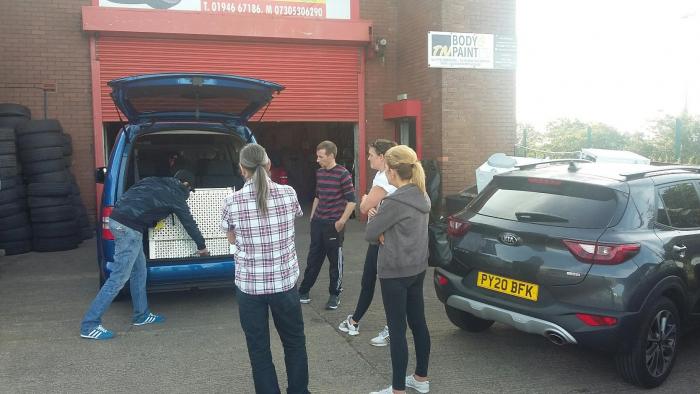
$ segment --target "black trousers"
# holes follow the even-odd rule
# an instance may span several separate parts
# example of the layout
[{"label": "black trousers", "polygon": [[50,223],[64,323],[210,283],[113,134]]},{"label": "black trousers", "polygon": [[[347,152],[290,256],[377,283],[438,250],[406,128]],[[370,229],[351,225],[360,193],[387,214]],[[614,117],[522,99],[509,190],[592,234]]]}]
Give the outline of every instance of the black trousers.
[{"label": "black trousers", "polygon": [[335,228],[334,222],[326,221],[312,220],[311,225],[311,239],[304,276],[303,280],[299,288],[299,293],[304,294],[308,293],[315,283],[324,261],[327,257],[329,261],[329,274],[330,278],[329,289],[329,293],[333,295],[339,295],[342,291],[343,263],[343,258],[342,247],[344,232],[337,232]]},{"label": "black trousers", "polygon": [[369,244],[366,255],[361,282],[361,290],[355,310],[352,316],[353,321],[359,322],[368,309],[372,302],[374,294],[377,277],[377,261],[379,248],[379,244]]},{"label": "black trousers", "polygon": [[406,322],[413,333],[416,358],[416,364],[415,375],[427,377],[430,349],[430,337],[425,318],[423,292],[423,284],[425,276],[425,271],[417,275],[409,277],[385,279],[380,278],[382,294],[390,337],[390,349],[392,365],[392,385],[394,390],[405,390],[405,381],[408,359],[408,350],[406,336]]}]

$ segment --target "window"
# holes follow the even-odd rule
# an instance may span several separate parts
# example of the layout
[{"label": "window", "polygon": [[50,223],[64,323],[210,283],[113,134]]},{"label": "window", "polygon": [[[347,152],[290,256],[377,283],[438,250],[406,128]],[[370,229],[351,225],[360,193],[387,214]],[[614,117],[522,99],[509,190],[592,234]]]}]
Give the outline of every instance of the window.
[{"label": "window", "polygon": [[549,184],[540,179],[527,179],[514,177],[492,181],[489,188],[478,197],[471,209],[483,215],[516,221],[528,222],[561,227],[598,229],[607,227],[616,216],[618,201],[615,191],[611,189],[588,184],[556,181]]},{"label": "window", "polygon": [[[668,217],[669,225],[676,228],[693,228],[700,227],[700,201],[696,189],[692,183],[681,183],[660,189],[660,195]],[[665,224],[660,219],[660,223]],[[661,216],[661,211],[658,215]]]}]

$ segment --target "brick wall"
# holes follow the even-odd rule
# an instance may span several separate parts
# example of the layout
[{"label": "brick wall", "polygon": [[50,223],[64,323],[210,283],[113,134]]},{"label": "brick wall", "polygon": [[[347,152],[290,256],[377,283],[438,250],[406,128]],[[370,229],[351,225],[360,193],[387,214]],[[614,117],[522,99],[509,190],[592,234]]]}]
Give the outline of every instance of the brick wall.
[{"label": "brick wall", "polygon": [[83,200],[93,220],[95,209],[95,187],[94,178],[92,117],[88,36],[82,32],[81,17],[81,6],[90,4],[91,0],[65,0],[57,1],[24,0],[12,2],[12,6],[3,5],[0,15],[0,101],[19,103],[30,107],[34,120],[44,117],[43,93],[40,88],[44,82],[55,83],[58,91],[48,94],[48,117],[58,119],[64,127],[64,131],[72,136],[74,148],[72,169],[80,188]]},{"label": "brick wall", "polygon": [[[492,154],[498,152],[511,153],[514,145],[516,124],[515,113],[515,71],[464,69],[442,69],[442,144],[445,161],[443,165],[443,191],[447,194],[454,193],[475,182],[475,169]],[[497,34],[515,36],[515,0],[442,0],[442,31]]]}]

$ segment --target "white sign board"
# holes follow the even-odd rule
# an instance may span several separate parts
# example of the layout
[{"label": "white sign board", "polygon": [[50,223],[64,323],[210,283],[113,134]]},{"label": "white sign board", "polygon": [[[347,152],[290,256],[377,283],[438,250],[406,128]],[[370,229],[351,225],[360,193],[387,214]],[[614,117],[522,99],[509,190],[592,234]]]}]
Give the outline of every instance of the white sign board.
[{"label": "white sign board", "polygon": [[513,69],[515,60],[515,47],[514,40],[509,37],[498,37],[491,34],[444,32],[432,32],[428,32],[428,63],[430,68],[455,68],[498,69]]}]

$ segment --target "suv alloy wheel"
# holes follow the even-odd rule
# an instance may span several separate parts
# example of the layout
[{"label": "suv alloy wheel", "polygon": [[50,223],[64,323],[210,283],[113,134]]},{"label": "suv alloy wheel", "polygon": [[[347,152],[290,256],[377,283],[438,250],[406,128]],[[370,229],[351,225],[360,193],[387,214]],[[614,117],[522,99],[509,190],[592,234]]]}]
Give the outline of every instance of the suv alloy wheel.
[{"label": "suv alloy wheel", "polygon": [[618,370],[625,380],[633,384],[648,388],[658,387],[668,376],[675,361],[677,353],[677,347],[680,336],[680,322],[678,310],[673,302],[664,296],[657,301],[648,310],[630,352],[618,354],[616,358]]}]

